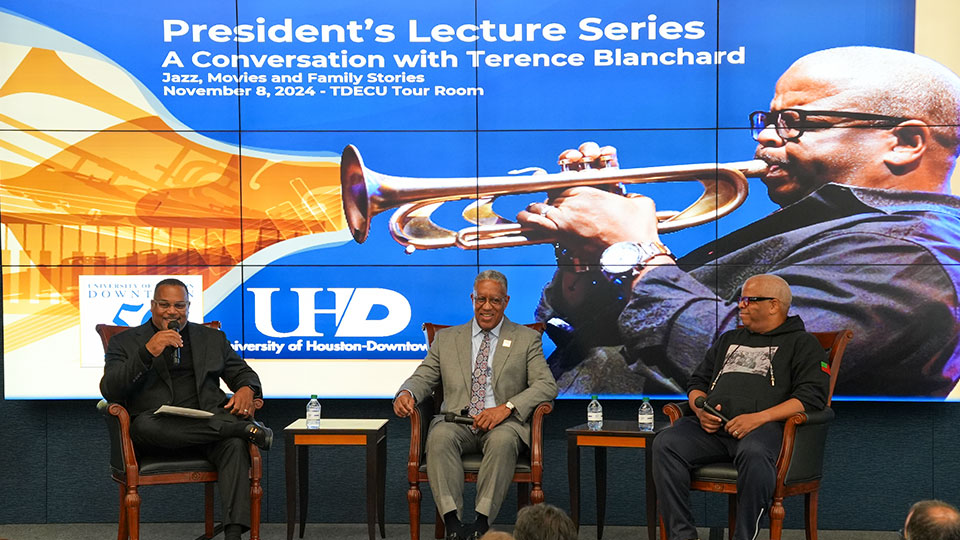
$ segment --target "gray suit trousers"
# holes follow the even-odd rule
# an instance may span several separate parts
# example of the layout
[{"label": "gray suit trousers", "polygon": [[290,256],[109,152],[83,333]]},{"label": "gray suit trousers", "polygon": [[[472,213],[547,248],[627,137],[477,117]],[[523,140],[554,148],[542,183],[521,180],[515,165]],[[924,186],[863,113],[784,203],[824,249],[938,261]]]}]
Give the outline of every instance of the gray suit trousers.
[{"label": "gray suit trousers", "polygon": [[442,515],[455,510],[460,518],[463,514],[464,469],[461,455],[482,452],[482,460],[478,474],[476,504],[476,511],[487,516],[492,523],[496,516],[512,480],[519,452],[524,445],[515,430],[503,423],[488,432],[473,433],[469,426],[447,422],[437,422],[429,431],[426,445],[427,465],[430,487],[437,507]]}]

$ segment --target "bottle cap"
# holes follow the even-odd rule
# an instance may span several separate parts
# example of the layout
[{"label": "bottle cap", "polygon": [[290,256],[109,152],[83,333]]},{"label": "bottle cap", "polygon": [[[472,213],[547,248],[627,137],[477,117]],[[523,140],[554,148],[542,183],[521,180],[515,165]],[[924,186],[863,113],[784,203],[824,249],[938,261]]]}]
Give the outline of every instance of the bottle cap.
[{"label": "bottle cap", "polygon": [[591,399],[595,400],[599,397],[598,396],[597,394],[593,394],[592,396],[591,394]]},{"label": "bottle cap", "polygon": [[312,394],[311,397],[311,399],[317,399],[318,395],[316,394]]}]

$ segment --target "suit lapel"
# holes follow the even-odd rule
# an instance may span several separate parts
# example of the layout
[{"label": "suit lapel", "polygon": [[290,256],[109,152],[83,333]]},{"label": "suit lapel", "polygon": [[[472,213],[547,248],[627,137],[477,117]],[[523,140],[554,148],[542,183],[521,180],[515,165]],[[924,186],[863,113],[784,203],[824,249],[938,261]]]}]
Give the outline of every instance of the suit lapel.
[{"label": "suit lapel", "polygon": [[466,390],[466,395],[467,403],[469,403],[471,393],[472,381],[472,322],[460,327],[459,331],[459,335],[455,341],[457,345],[457,356],[460,360],[460,370],[463,377],[463,386]]}]

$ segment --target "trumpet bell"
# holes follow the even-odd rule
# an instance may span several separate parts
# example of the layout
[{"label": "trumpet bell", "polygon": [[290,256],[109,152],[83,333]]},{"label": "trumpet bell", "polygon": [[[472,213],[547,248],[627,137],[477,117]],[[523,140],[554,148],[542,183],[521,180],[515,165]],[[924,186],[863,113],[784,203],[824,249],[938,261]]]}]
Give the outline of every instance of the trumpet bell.
[{"label": "trumpet bell", "polygon": [[345,217],[349,228],[355,241],[359,243],[365,242],[369,233],[370,207],[370,200],[365,177],[365,169],[361,156],[355,146],[349,145],[343,149],[340,165],[341,194]]}]

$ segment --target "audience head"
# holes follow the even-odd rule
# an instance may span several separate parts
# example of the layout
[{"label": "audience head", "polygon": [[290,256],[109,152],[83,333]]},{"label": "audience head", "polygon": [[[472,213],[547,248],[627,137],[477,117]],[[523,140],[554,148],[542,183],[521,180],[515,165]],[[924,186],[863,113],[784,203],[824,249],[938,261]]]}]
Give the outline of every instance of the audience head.
[{"label": "audience head", "polygon": [[480,540],[514,540],[514,537],[510,534],[505,532],[493,530],[488,530],[484,535],[480,537]]},{"label": "audience head", "polygon": [[916,503],[912,506],[907,516],[904,527],[904,539],[909,540],[960,540],[960,513],[957,508],[950,504],[939,500],[924,500]]},{"label": "audience head", "polygon": [[578,534],[571,518],[562,510],[550,504],[542,503],[522,508],[518,513],[514,531],[514,539],[519,540],[577,540]]}]

